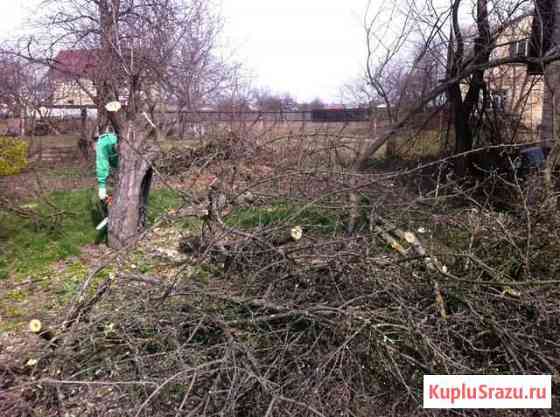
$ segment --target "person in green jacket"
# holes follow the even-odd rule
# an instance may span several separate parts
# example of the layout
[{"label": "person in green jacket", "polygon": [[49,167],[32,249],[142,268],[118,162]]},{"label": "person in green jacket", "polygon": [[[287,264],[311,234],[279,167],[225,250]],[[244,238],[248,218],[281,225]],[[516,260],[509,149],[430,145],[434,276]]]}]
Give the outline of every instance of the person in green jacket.
[{"label": "person in green jacket", "polygon": [[107,180],[110,174],[111,169],[115,169],[118,168],[117,135],[109,132],[99,136],[96,143],[96,172],[98,184],[98,195],[100,200],[105,201],[107,197]]},{"label": "person in green jacket", "polygon": [[98,186],[97,197],[92,203],[91,215],[93,224],[98,229],[95,241],[96,244],[103,243],[108,243],[108,231],[106,219],[107,219],[109,210],[108,208],[110,199],[107,190],[107,181],[112,169],[118,169],[118,157],[117,146],[118,140],[117,135],[111,132],[107,132],[100,135],[98,134],[94,136],[94,144],[96,159],[96,174]]},{"label": "person in green jacket", "polygon": [[[106,132],[98,137],[95,145],[96,159],[96,173],[98,185],[98,195],[100,202],[100,207],[104,218],[108,216],[107,181],[112,169],[118,169],[119,160],[117,148],[118,138],[116,134],[111,132]],[[140,193],[141,197],[140,214],[140,222],[143,228],[146,223],[148,200],[149,193],[153,172],[152,168],[150,167],[142,180]],[[102,231],[103,235],[98,236],[97,241],[107,240],[106,233],[107,229],[105,226]]]}]

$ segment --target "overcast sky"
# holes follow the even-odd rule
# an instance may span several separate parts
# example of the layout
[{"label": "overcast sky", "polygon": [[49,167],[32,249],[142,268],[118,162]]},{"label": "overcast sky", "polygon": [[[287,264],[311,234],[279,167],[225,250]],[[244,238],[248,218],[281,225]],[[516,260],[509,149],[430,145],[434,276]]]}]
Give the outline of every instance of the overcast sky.
[{"label": "overcast sky", "polygon": [[226,25],[226,33],[242,60],[256,76],[256,84],[271,88],[275,92],[289,92],[301,101],[309,101],[317,97],[330,102],[338,102],[340,86],[358,76],[364,64],[365,54],[364,37],[361,22],[366,3],[364,0],[223,0],[222,7]]},{"label": "overcast sky", "polygon": [[27,13],[26,9],[33,0],[0,0],[0,25],[3,39],[14,35],[14,32],[21,28],[22,23],[25,19]]},{"label": "overcast sky", "polygon": [[[288,92],[301,101],[310,101],[317,97],[329,102],[338,102],[340,88],[343,84],[357,77],[364,64],[364,38],[361,21],[367,0],[222,0],[222,14],[225,21],[225,36],[229,44],[234,47],[238,58],[254,76],[254,84],[258,87],[267,87],[277,93]],[[0,0],[0,24],[3,39],[15,37],[26,18],[35,15],[38,0]]]}]

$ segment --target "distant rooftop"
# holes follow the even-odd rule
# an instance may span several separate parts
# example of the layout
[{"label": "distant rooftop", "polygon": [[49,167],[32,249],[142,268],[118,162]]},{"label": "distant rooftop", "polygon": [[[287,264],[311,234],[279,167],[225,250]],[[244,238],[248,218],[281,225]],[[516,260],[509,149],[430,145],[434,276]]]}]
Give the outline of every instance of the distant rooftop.
[{"label": "distant rooftop", "polygon": [[97,60],[97,49],[83,49],[81,50],[61,50],[56,56],[53,61],[49,76],[56,80],[60,80],[80,78],[86,78],[93,79],[95,75],[96,64]]}]

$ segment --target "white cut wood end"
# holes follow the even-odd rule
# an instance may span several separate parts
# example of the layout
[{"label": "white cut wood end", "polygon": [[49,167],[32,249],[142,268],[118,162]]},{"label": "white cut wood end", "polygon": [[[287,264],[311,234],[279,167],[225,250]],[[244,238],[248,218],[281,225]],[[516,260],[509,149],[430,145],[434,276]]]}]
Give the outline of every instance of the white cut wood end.
[{"label": "white cut wood end", "polygon": [[34,319],[29,322],[29,330],[33,333],[38,333],[40,332],[42,328],[42,324],[40,320]]},{"label": "white cut wood end", "polygon": [[291,228],[290,233],[291,236],[294,241],[298,241],[302,238],[303,232],[303,230],[301,226],[293,226],[295,227]]},{"label": "white cut wood end", "polygon": [[417,239],[413,232],[405,232],[404,236],[406,241],[411,244],[413,244]]},{"label": "white cut wood end", "polygon": [[113,101],[111,102],[110,102],[105,105],[105,109],[109,112],[118,112],[121,108],[121,103],[118,101]]}]

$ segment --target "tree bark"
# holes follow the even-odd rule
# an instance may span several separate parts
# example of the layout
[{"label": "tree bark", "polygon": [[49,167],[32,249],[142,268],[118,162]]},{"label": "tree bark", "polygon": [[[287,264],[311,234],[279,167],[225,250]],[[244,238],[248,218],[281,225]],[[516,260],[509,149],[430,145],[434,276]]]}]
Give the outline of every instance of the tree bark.
[{"label": "tree bark", "polygon": [[[485,86],[484,69],[474,71],[471,77],[468,91],[463,99],[459,83],[449,85],[448,94],[455,131],[455,153],[459,154],[470,151],[473,147],[473,131],[471,125],[475,110],[479,103],[480,95]],[[477,26],[478,34],[474,43],[474,64],[481,66],[489,62],[492,46],[492,42],[488,18],[488,7],[487,0],[477,0]],[[459,10],[460,0],[456,1],[453,10],[453,33],[455,37],[457,46],[456,51],[452,51],[453,45],[450,41],[448,60],[449,71],[448,76],[455,77],[463,70],[464,50],[464,43],[459,23]],[[464,156],[457,159],[455,173],[460,177],[466,176],[471,165],[469,158]]]},{"label": "tree bark", "polygon": [[[101,32],[98,59],[97,88],[98,127],[102,131],[111,124],[118,138],[119,167],[117,173],[117,182],[109,215],[108,233],[109,237],[109,246],[115,249],[123,248],[141,232],[145,226],[147,203],[152,177],[152,166],[156,153],[149,149],[148,137],[155,126],[142,111],[139,101],[140,86],[138,69],[134,70],[132,63],[126,72],[121,67],[123,59],[119,35],[119,15],[121,11],[121,0],[98,0],[99,19]],[[128,100],[121,109],[116,112],[107,111],[106,104],[112,101],[119,101],[119,93],[125,85],[128,89]]]},{"label": "tree bark", "polygon": [[[543,178],[544,179],[545,197],[550,208],[555,209],[557,206],[557,202],[554,198],[554,186],[553,173],[555,166],[560,158],[559,137],[560,115],[560,61],[554,61],[546,66],[544,70],[544,85],[541,130],[541,140],[545,141],[545,146],[551,147],[552,149],[546,161]],[[560,43],[560,0],[553,0],[550,6],[554,9],[547,12],[552,13],[554,17],[553,19],[552,38],[549,43],[552,48],[557,48]]]},{"label": "tree bark", "polygon": [[[117,20],[113,17],[118,16],[120,9],[120,0],[99,0],[98,5],[100,32],[100,48],[97,55],[96,70],[96,90],[97,124],[101,134],[108,127],[110,120],[108,113],[104,106],[111,101],[118,100],[118,83],[120,80],[117,74],[123,70],[117,68],[114,49],[118,44],[118,27]],[[118,132],[119,126],[113,125],[114,130]]]},{"label": "tree bark", "polygon": [[145,228],[145,221],[147,197],[150,191],[152,170],[152,163],[155,158],[155,152],[149,149],[146,136],[146,130],[141,128],[137,129],[135,121],[127,121],[119,139],[119,165],[118,176],[113,203],[110,210],[109,223],[109,246],[117,249],[125,246]]},{"label": "tree bark", "polygon": [[[459,85],[456,84],[451,86],[448,93],[448,97],[450,104],[450,109],[454,123],[455,139],[455,153],[458,154],[471,150],[473,143],[472,133],[469,122],[469,116],[465,109],[463,102]],[[468,163],[466,157],[461,157],[457,159],[455,167],[455,174],[462,178],[466,173],[468,168]]]},{"label": "tree bark", "polygon": [[[560,91],[560,62],[557,61],[547,64],[544,70],[544,85],[541,128],[541,139],[551,147],[553,142],[557,138],[558,134],[559,113],[558,106]],[[548,47],[557,48],[560,43],[560,0],[552,0],[548,6],[553,10],[539,9],[540,15],[535,16],[535,19],[543,19],[547,24],[550,20],[554,26],[546,32],[552,39],[542,39],[542,48]],[[543,50],[544,54],[550,53],[550,50]],[[554,17],[547,19],[551,15]]]}]

